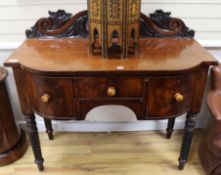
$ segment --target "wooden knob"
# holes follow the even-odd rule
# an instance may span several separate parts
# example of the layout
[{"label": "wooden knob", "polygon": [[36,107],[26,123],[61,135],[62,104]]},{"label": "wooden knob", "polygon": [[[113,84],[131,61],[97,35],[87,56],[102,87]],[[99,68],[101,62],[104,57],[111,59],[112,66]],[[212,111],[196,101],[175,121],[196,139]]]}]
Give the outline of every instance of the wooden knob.
[{"label": "wooden knob", "polygon": [[182,102],[184,100],[184,96],[180,93],[176,93],[174,96],[174,97],[177,103],[178,102]]},{"label": "wooden knob", "polygon": [[41,101],[46,104],[47,103],[48,103],[50,99],[50,95],[48,94],[43,94],[41,97]]},{"label": "wooden knob", "polygon": [[115,87],[108,87],[107,91],[107,95],[110,97],[114,97],[116,95],[116,91]]}]

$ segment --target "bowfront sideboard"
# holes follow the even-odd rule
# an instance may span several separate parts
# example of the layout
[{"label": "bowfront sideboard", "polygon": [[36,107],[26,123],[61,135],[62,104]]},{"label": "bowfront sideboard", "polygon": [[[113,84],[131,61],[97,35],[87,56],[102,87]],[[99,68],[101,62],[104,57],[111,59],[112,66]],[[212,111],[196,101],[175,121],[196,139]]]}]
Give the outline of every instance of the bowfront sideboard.
[{"label": "bowfront sideboard", "polygon": [[[36,164],[38,165],[39,170],[43,170],[43,160],[34,113],[40,114],[44,118],[49,138],[53,139],[51,120],[84,120],[88,112],[96,106],[105,105],[123,105],[128,107],[133,110],[136,115],[138,120],[149,120],[168,119],[167,137],[170,138],[175,120],[175,118],[187,112],[186,122],[179,160],[179,169],[183,169],[187,159],[195,123],[195,115],[200,112],[204,90],[206,84],[209,66],[218,64],[216,60],[201,46],[196,41],[190,37],[176,37],[179,36],[188,36],[192,34],[184,25],[174,30],[168,30],[167,35],[159,29],[158,34],[162,38],[141,38],[139,42],[138,51],[137,55],[129,55],[127,59],[114,59],[116,58],[103,59],[98,55],[91,55],[88,50],[89,40],[84,38],[69,38],[59,37],[49,38],[41,37],[46,35],[59,36],[58,30],[43,31],[42,27],[38,21],[31,31],[27,31],[28,39],[8,58],[4,65],[12,67],[17,87],[21,108],[27,120],[27,124]],[[74,18],[78,19],[85,20],[85,12],[71,18],[73,24]],[[64,26],[68,26],[69,20],[59,28],[64,34]],[[147,17],[143,16],[143,20],[151,22]],[[78,20],[74,28],[81,26]],[[142,28],[144,30],[147,23],[142,23]],[[175,36],[171,38],[165,36]]]}]

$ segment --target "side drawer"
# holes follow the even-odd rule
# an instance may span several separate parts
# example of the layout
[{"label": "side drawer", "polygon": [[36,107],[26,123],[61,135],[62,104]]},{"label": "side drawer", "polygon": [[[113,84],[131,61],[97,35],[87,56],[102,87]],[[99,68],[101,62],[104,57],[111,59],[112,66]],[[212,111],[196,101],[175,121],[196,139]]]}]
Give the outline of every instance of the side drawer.
[{"label": "side drawer", "polygon": [[163,118],[167,116],[175,116],[184,113],[190,109],[191,105],[194,81],[192,80],[194,80],[193,76],[179,76],[175,77],[166,77],[154,78],[150,78],[148,87],[147,96],[147,117],[156,118]]},{"label": "side drawer", "polygon": [[[92,77],[87,77],[83,78],[79,78],[78,81],[78,87],[79,97],[82,98],[143,98],[143,94],[144,80],[141,78],[136,77],[132,78],[119,77],[109,78],[110,77],[106,78],[98,77],[100,78]],[[110,90],[114,91],[114,95],[109,95],[109,90]]]},{"label": "side drawer", "polygon": [[32,108],[38,113],[39,113],[44,116],[52,117],[64,117],[69,118],[74,116],[75,114],[75,105],[74,96],[75,98],[74,89],[74,83],[72,78],[46,77],[29,74],[28,76],[29,86],[32,98]]}]

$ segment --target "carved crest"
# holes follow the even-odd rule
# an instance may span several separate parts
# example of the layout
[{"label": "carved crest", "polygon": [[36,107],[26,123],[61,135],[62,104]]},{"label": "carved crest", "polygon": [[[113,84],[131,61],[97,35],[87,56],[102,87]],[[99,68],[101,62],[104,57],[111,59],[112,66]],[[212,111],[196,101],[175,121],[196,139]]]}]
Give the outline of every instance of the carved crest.
[{"label": "carved crest", "polygon": [[[26,36],[29,38],[36,38],[45,37],[49,38],[70,37],[88,37],[89,32],[88,31],[88,18],[87,11],[83,11],[73,16],[69,13],[67,13],[63,10],[59,10],[56,12],[49,12],[49,18],[43,18],[39,19],[36,23],[30,30],[26,30]],[[141,17],[140,22],[141,25],[140,30],[140,37],[171,37],[194,38],[194,30],[190,30],[184,23],[181,19],[177,18],[172,18],[170,12],[165,12],[161,10],[157,10],[153,13],[151,13],[149,17],[141,13]]]},{"label": "carved crest", "polygon": [[65,37],[88,37],[88,30],[87,26],[88,20],[87,11],[80,12],[74,16],[71,15],[73,14],[67,13],[63,10],[59,10],[56,12],[50,12],[49,10],[49,17],[47,18],[43,18],[39,19],[33,27],[31,27],[31,30],[26,30],[26,36],[29,38],[37,38],[46,37],[50,38],[50,37],[54,38]]},{"label": "carved crest", "polygon": [[195,33],[194,30],[191,30],[187,27],[186,26],[182,20],[178,18],[172,18],[170,15],[172,14],[169,12],[165,12],[161,10],[156,10],[154,13],[150,14],[150,17],[148,17],[143,14],[141,16],[141,32],[140,30],[141,37],[176,37],[189,38],[193,38]]}]

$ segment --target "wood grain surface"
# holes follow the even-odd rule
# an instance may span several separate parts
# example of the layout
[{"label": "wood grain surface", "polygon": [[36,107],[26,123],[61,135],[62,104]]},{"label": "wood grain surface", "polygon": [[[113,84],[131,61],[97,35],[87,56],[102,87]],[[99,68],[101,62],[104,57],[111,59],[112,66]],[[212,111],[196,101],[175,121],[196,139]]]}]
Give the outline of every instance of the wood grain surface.
[{"label": "wood grain surface", "polygon": [[3,175],[43,175],[41,174],[50,175],[148,175],[196,175],[203,175],[204,173],[199,161],[197,153],[201,135],[201,131],[197,131],[193,139],[191,152],[188,160],[188,164],[183,171],[178,171],[177,166],[177,158],[179,154],[180,146],[180,141],[182,138],[182,131],[175,132],[170,141],[164,138],[164,134],[159,131],[149,131],[147,132],[132,132],[114,133],[110,134],[106,133],[55,133],[55,140],[51,141],[48,140],[47,134],[40,134],[42,148],[45,160],[45,168],[44,172],[39,172],[34,163],[31,147],[29,147],[23,158],[11,165],[0,168],[0,174]]},{"label": "wood grain surface", "polygon": [[137,73],[144,71],[146,72],[156,72],[160,73],[164,72],[179,71],[183,73],[186,71],[191,70],[203,64],[204,65],[217,64],[216,60],[201,46],[193,39],[155,39],[157,38],[149,39],[141,39],[139,43],[139,50],[137,55],[132,55],[127,59],[102,59],[100,55],[94,55],[89,54],[88,39],[65,39],[28,39],[14,52],[4,64],[6,66],[13,66],[20,65],[29,70],[41,73],[47,72],[48,73],[54,73],[59,72],[60,76],[62,72],[65,73],[70,72],[75,74],[79,72],[100,72],[104,71],[107,72],[109,71],[117,73],[137,71]]}]

